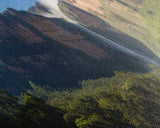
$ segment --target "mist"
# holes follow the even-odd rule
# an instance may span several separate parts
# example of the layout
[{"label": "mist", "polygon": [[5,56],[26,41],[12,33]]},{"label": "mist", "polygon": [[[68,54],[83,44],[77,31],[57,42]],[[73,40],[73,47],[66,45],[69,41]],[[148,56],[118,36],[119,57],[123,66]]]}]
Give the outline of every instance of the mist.
[{"label": "mist", "polygon": [[58,3],[58,0],[39,0],[39,3],[43,5],[49,9],[50,10],[59,10],[58,5],[57,7]]},{"label": "mist", "polygon": [[60,10],[58,6],[58,0],[39,0],[38,2],[45,7],[51,12],[51,14],[47,13],[42,14],[47,17],[53,17],[60,18],[64,17],[64,15]]}]

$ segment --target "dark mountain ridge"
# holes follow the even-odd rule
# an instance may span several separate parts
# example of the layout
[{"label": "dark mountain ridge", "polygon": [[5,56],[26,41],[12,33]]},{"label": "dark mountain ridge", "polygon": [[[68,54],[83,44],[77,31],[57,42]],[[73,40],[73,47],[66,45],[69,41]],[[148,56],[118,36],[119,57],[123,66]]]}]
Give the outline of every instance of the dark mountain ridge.
[{"label": "dark mountain ridge", "polygon": [[48,18],[22,11],[18,11],[11,9],[9,9],[0,15],[0,46],[0,58],[1,62],[0,69],[0,88],[14,94],[25,90],[30,87],[27,81],[31,81],[39,85],[48,85],[57,88],[78,88],[78,81],[86,79],[96,79],[96,78],[112,76],[115,74],[112,72],[116,70],[121,71],[146,72],[150,70],[149,65],[145,62],[127,54],[120,51],[112,47],[103,44],[97,39],[90,34],[81,29],[77,26],[73,24],[67,22],[61,19],[52,18]]}]

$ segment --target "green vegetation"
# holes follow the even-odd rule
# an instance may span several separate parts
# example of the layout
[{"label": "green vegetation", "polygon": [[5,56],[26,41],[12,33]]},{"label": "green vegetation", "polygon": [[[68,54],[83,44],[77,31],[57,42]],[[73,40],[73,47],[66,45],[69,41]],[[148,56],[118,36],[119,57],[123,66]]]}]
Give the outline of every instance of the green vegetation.
[{"label": "green vegetation", "polygon": [[[1,106],[0,123],[0,127],[3,128],[65,128],[68,126],[63,118],[63,114],[62,110],[53,107],[47,104],[42,100],[35,97],[27,94],[23,94],[24,100],[24,104],[19,104],[15,102],[14,101],[15,98],[13,97],[9,97],[7,93],[1,93],[2,96],[3,94],[3,98],[1,96],[1,101],[3,100],[3,103],[1,103],[2,108]],[[8,110],[9,108],[10,112],[6,112],[6,108]],[[15,105],[16,103],[16,107],[13,107],[13,103]],[[7,103],[7,104],[4,103],[8,102]]]},{"label": "green vegetation", "polygon": [[160,120],[160,110],[159,112],[160,104],[160,96],[159,92],[160,88],[160,83],[159,79],[160,75],[159,69],[155,71],[151,72],[147,74],[139,74],[119,72],[115,72],[116,76],[112,78],[103,78],[95,80],[90,80],[81,82],[82,86],[82,89],[73,91],[72,92],[54,93],[53,97],[48,99],[48,102],[54,106],[56,106],[66,110],[66,114],[64,116],[66,121],[76,123],[77,127],[82,128],[106,128],[125,127],[154,128],[158,128],[159,126],[158,124]]},{"label": "green vegetation", "polygon": [[[148,30],[149,29],[151,36],[149,37],[154,39],[154,47],[155,46],[154,48],[158,54],[159,50],[160,42],[160,34],[159,36],[160,30],[160,11],[159,13],[160,7],[160,2],[157,0],[145,0],[142,5],[142,9],[141,7],[140,12],[142,16],[143,17],[145,22],[148,26]],[[151,42],[149,42],[153,45],[152,43],[153,43],[153,42]]]},{"label": "green vegetation", "polygon": [[[160,12],[159,14],[160,7],[160,2],[157,0],[110,0],[100,0],[102,5],[101,9],[104,12],[102,18],[108,23],[109,23],[116,28],[121,31],[128,34],[136,39],[140,40],[142,42],[153,51],[156,55],[160,56],[159,45],[160,47],[160,34],[159,36],[160,30]],[[113,5],[112,2],[115,3],[113,7],[106,7],[109,5]],[[118,12],[117,10],[118,8]]]},{"label": "green vegetation", "polygon": [[[145,74],[139,73],[133,73],[115,72],[115,76],[111,78],[102,78],[94,80],[81,81],[82,88],[81,89],[62,91],[53,91],[49,89],[44,87],[37,86],[30,82],[32,89],[27,91],[28,94],[23,94],[24,100],[24,104],[18,104],[16,99],[9,96],[4,92],[1,93],[1,99],[5,99],[10,107],[10,112],[6,111],[6,107],[2,107],[7,105],[5,103],[1,106],[3,112],[1,120],[3,119],[3,122],[10,122],[10,124],[19,128],[33,128],[31,127],[48,128],[52,127],[59,128],[100,128],[159,128],[160,126],[160,93],[159,95],[160,87],[160,68],[156,67],[154,71]],[[13,107],[13,103],[15,104]]]}]

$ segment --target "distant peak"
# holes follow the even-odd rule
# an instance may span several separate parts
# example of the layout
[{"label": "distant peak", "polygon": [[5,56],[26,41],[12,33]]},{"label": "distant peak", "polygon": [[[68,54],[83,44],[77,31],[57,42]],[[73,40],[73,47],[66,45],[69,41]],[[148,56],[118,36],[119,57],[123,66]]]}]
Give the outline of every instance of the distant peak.
[{"label": "distant peak", "polygon": [[3,11],[2,14],[3,15],[15,15],[19,12],[14,9],[10,8],[5,8],[7,9]]},{"label": "distant peak", "polygon": [[15,9],[11,8],[6,8],[7,11],[17,12]]}]

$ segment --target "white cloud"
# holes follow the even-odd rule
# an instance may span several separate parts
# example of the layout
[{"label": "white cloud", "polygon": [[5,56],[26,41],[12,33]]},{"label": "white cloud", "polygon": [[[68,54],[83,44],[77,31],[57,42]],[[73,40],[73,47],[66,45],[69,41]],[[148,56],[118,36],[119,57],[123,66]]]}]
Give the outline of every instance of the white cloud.
[{"label": "white cloud", "polygon": [[64,15],[62,11],[59,9],[58,5],[58,1],[61,1],[59,0],[39,0],[38,2],[47,8],[48,8],[48,10],[52,13],[46,13],[40,14],[47,17],[49,17],[64,18],[69,21],[73,23],[77,23],[73,21]]},{"label": "white cloud", "polygon": [[53,13],[52,14],[46,13],[41,15],[47,16],[45,17],[55,17],[60,18],[64,17],[64,15],[61,11],[58,6],[58,0],[39,0],[39,3],[46,7],[46,9],[47,7],[49,11]]},{"label": "white cloud", "polygon": [[59,10],[58,5],[58,0],[39,0],[39,4],[40,3],[46,7],[51,10]]}]

